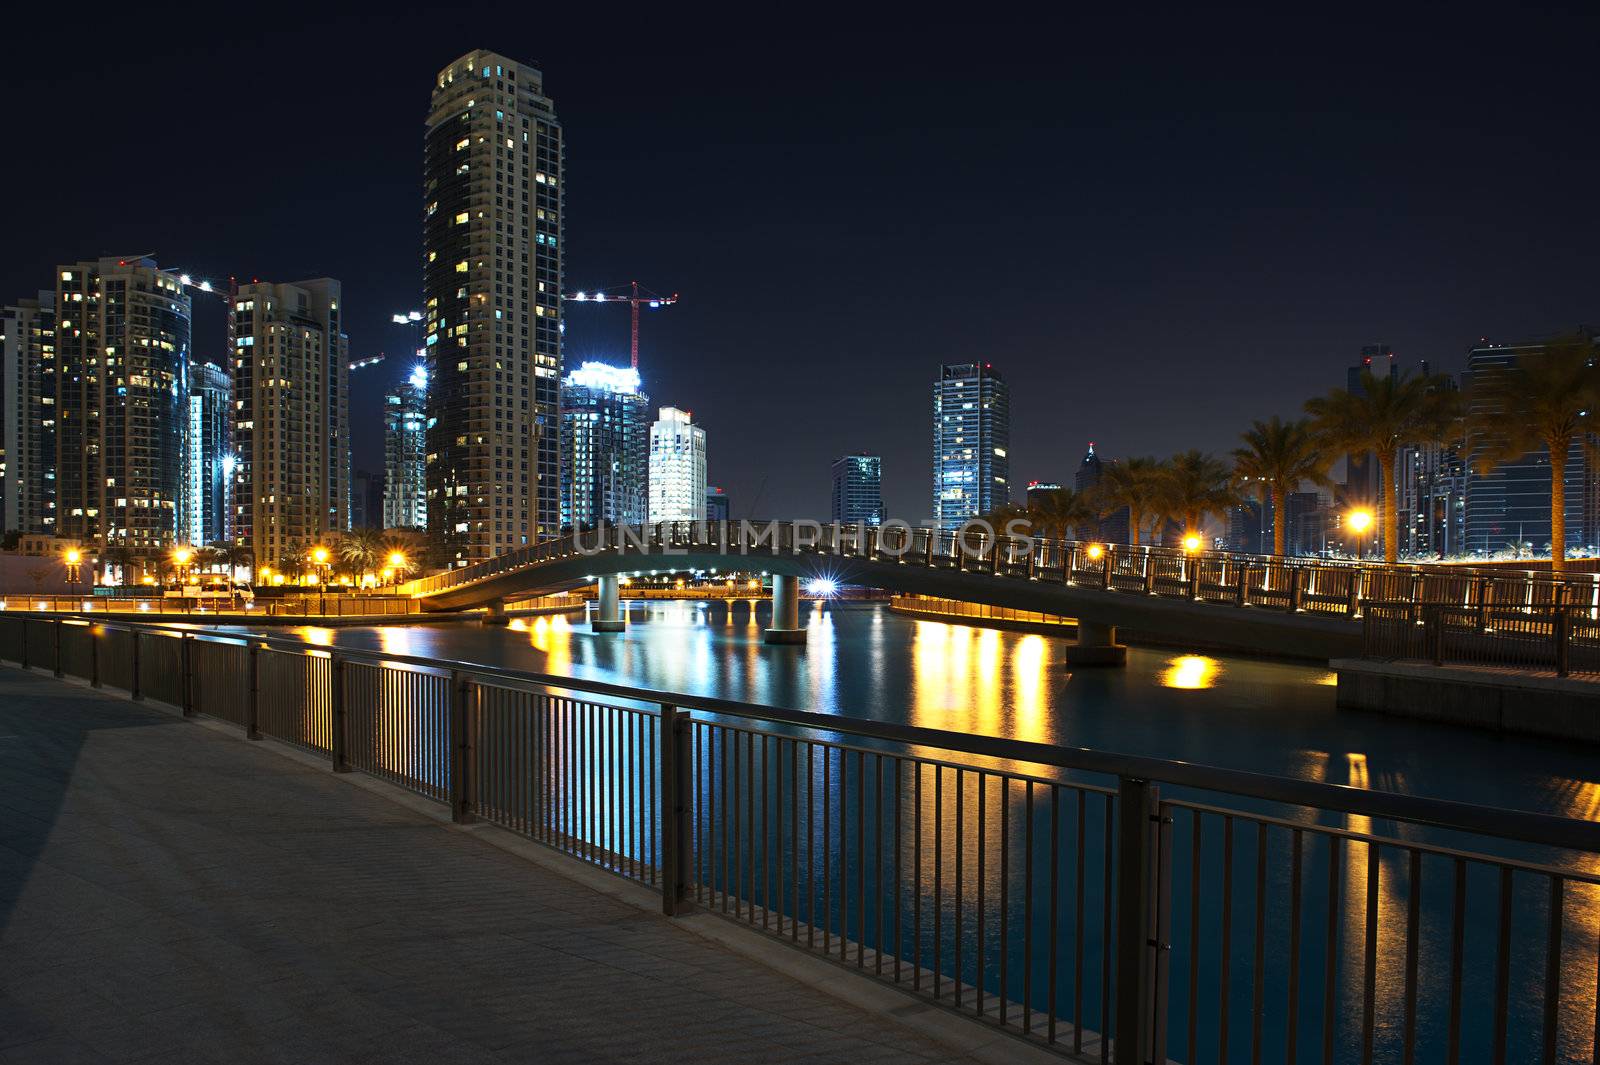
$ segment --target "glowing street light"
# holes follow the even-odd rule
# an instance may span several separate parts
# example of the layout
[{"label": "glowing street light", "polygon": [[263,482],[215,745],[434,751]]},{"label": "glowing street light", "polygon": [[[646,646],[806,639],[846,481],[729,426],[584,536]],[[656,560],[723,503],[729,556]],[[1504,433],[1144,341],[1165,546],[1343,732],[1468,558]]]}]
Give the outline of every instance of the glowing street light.
[{"label": "glowing street light", "polygon": [[1357,535],[1357,559],[1363,558],[1365,533],[1374,525],[1375,516],[1370,509],[1358,508],[1349,512],[1346,518],[1347,526]]},{"label": "glowing street light", "polygon": [[1092,560],[1097,560],[1102,557],[1104,550],[1101,545],[1097,544],[1090,544],[1087,549],[1087,555]]},{"label": "glowing street light", "polygon": [[1188,533],[1183,540],[1183,547],[1186,553],[1192,554],[1198,552],[1203,544],[1200,536],[1194,533]]},{"label": "glowing street light", "polygon": [[69,548],[64,552],[63,559],[66,566],[68,583],[77,584],[80,579],[80,567],[82,559],[81,551],[75,548]]}]

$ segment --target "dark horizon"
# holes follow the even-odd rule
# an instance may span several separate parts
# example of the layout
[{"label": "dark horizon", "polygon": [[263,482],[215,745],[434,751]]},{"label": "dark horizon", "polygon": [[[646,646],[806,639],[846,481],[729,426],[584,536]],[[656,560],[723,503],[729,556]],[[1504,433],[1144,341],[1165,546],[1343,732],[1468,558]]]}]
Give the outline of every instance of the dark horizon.
[{"label": "dark horizon", "polygon": [[[489,36],[456,16],[329,19],[315,27],[220,33],[215,21],[99,22],[99,33],[73,28],[71,64],[56,47],[18,49],[8,73],[14,112],[2,301],[30,296],[62,261],[152,251],[162,265],[209,277],[342,280],[353,359],[385,350],[394,361],[354,376],[354,468],[381,469],[380,391],[404,375],[409,332],[388,320],[420,298],[422,121],[433,74],[466,50],[486,47],[541,67],[567,136],[567,289],[640,282],[684,301],[644,319],[640,363],[653,403],[690,408],[709,433],[710,481],[729,491],[734,516],[825,516],[830,460],[858,450],[882,454],[889,513],[916,519],[929,512],[931,387],[941,362],[992,361],[1013,388],[1012,494],[1032,479],[1068,481],[1089,440],[1107,457],[1200,448],[1225,453],[1252,418],[1297,413],[1305,397],[1340,386],[1364,344],[1391,344],[1403,366],[1455,372],[1479,338],[1513,341],[1596,323],[1600,303],[1590,249],[1600,245],[1590,46],[1600,18],[1554,15],[1337,26],[1167,18],[1135,27],[1038,20],[993,28],[872,26],[793,31],[758,49],[741,23],[501,21]],[[565,360],[628,358],[623,308],[568,307]],[[197,297],[195,355],[222,355],[222,304]],[[18,39],[67,40],[62,26],[20,24]]]}]

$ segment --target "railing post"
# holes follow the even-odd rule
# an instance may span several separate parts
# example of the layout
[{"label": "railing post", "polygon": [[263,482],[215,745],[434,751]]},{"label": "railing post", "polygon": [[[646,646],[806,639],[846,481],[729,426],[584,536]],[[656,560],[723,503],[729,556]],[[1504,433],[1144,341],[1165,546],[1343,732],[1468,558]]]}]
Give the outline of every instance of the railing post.
[{"label": "railing post", "polygon": [[90,668],[90,682],[92,687],[97,688],[101,687],[99,664],[99,639],[95,624],[91,622],[87,627],[87,632],[89,640]]},{"label": "railing post", "polygon": [[1190,559],[1188,565],[1188,598],[1192,601],[1200,600],[1200,575],[1201,565],[1198,559]]},{"label": "railing post", "polygon": [[662,703],[660,707],[659,779],[660,793],[658,805],[660,816],[659,834],[661,853],[662,912],[669,917],[686,911],[688,894],[686,879],[691,862],[689,847],[691,837],[689,824],[691,756],[690,749],[690,716],[671,704]]},{"label": "railing post", "polygon": [[1143,779],[1120,778],[1118,788],[1119,811],[1117,925],[1115,946],[1117,963],[1116,988],[1115,1065],[1147,1065],[1154,1030],[1155,972],[1153,948],[1160,948],[1152,933],[1152,907],[1157,896],[1153,888],[1158,870],[1151,836],[1157,808],[1156,789]]},{"label": "railing post", "polygon": [[937,538],[937,529],[930,527],[925,530],[926,534],[925,547],[925,566],[930,569],[934,567],[935,550],[935,546]]},{"label": "railing post", "polygon": [[195,713],[192,691],[192,638],[185,634],[180,637],[180,704],[183,717],[193,717]]},{"label": "railing post", "polygon": [[1303,609],[1304,577],[1305,570],[1297,566],[1290,569],[1289,612],[1298,613]]},{"label": "railing post", "polygon": [[1347,605],[1347,615],[1352,618],[1360,616],[1360,603],[1364,572],[1359,567],[1352,571],[1352,577],[1349,589]]},{"label": "railing post", "polygon": [[1443,610],[1437,608],[1427,608],[1423,612],[1425,638],[1431,642],[1431,655],[1433,665],[1440,666],[1443,662],[1444,622]]},{"label": "railing post", "polygon": [[1558,603],[1554,608],[1552,632],[1555,643],[1555,652],[1556,672],[1559,677],[1568,677],[1570,670],[1570,617],[1567,605]]},{"label": "railing post", "polygon": [[1144,554],[1144,590],[1147,595],[1155,594],[1156,570],[1155,558],[1151,551],[1147,548]]},{"label": "railing post", "polygon": [[1235,605],[1241,608],[1247,606],[1250,567],[1248,563],[1238,563],[1238,574]]},{"label": "railing post", "polygon": [[996,575],[1000,574],[1002,570],[1001,553],[1001,537],[997,534],[992,537],[993,542],[991,551],[990,568],[991,575]]},{"label": "railing post", "polygon": [[57,618],[54,622],[54,662],[53,673],[56,678],[61,678],[63,674],[62,651],[63,619]]},{"label": "railing post", "polygon": [[1113,547],[1107,545],[1103,555],[1101,579],[1101,589],[1110,590],[1113,567]]},{"label": "railing post", "polygon": [[473,679],[460,671],[452,671],[450,681],[450,804],[452,821],[461,825],[475,821],[473,795],[474,783],[471,778],[473,748],[470,726],[471,721],[470,702],[472,697]]},{"label": "railing post", "polygon": [[141,672],[140,649],[140,631],[136,625],[129,625],[130,641],[130,699],[134,701],[142,701],[142,694],[140,676]]},{"label": "railing post", "polygon": [[1029,539],[1028,548],[1027,580],[1037,580],[1038,560],[1039,554],[1043,549],[1041,545],[1033,542]]},{"label": "railing post", "polygon": [[1476,580],[1476,600],[1475,605],[1476,611],[1475,628],[1478,635],[1483,635],[1487,631],[1488,609],[1491,586],[1487,578],[1479,576]]},{"label": "railing post", "polygon": [[259,728],[259,665],[260,645],[252,640],[247,646],[247,662],[248,684],[247,702],[245,710],[245,734],[247,739],[259,741],[262,737]]},{"label": "railing post", "polygon": [[344,683],[345,666],[344,659],[336,652],[330,652],[330,755],[332,771],[336,773],[348,773],[346,715]]}]

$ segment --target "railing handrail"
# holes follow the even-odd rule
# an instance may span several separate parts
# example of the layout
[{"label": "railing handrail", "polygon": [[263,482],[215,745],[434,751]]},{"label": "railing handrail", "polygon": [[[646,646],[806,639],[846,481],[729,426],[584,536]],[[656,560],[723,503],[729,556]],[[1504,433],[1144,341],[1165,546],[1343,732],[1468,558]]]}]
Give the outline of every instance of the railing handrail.
[{"label": "railing handrail", "polygon": [[1278,776],[1188,762],[972,734],[742,702],[734,700],[453,660],[443,660],[376,650],[318,645],[290,638],[249,633],[206,631],[119,619],[92,623],[138,631],[153,630],[179,635],[334,655],[343,659],[387,662],[436,670],[464,672],[529,685],[677,707],[746,720],[755,720],[963,754],[1175,785],[1245,798],[1358,815],[1569,850],[1600,852],[1600,822]]}]

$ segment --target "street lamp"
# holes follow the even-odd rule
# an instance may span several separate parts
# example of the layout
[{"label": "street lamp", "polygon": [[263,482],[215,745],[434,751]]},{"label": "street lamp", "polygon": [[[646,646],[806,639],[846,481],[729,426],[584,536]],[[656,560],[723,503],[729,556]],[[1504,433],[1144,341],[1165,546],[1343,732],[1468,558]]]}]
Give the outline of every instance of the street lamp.
[{"label": "street lamp", "polygon": [[1201,537],[1195,533],[1188,533],[1183,540],[1183,547],[1186,553],[1192,554],[1198,552],[1202,545]]},{"label": "street lamp", "polygon": [[1088,546],[1086,553],[1091,560],[1097,560],[1102,557],[1104,550],[1100,544],[1096,543]]},{"label": "street lamp", "polygon": [[[329,564],[330,554],[326,546],[314,546],[310,553],[310,558],[314,565],[327,571]],[[326,572],[318,576],[317,582],[319,589],[319,614],[325,614],[325,600]]]},{"label": "street lamp", "polygon": [[1371,510],[1363,508],[1358,508],[1353,510],[1347,515],[1346,522],[1349,528],[1357,535],[1357,559],[1360,560],[1364,554],[1364,535],[1372,526],[1374,522],[1374,516]]},{"label": "street lamp", "polygon": [[82,559],[81,551],[75,548],[70,548],[65,551],[63,558],[66,568],[66,579],[69,584],[77,584],[80,579],[80,567]]},{"label": "street lamp", "polygon": [[385,574],[392,573],[394,589],[397,593],[397,585],[399,577],[405,570],[407,566],[407,558],[403,551],[395,550],[390,552],[387,558],[388,569]]},{"label": "street lamp", "polygon": [[188,548],[180,546],[172,551],[172,560],[177,568],[176,575],[179,588],[183,588],[185,571],[193,556],[192,552]]}]

